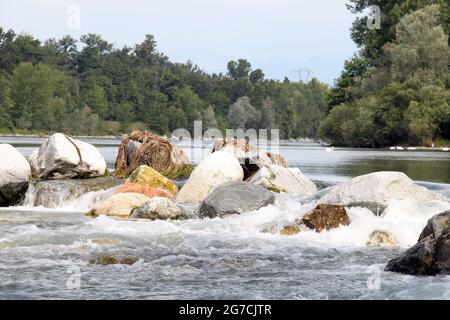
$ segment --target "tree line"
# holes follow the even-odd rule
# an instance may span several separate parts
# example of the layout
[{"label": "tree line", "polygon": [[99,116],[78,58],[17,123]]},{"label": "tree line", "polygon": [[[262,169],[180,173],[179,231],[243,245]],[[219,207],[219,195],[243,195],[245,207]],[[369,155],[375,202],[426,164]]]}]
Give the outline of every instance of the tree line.
[{"label": "tree line", "polygon": [[430,146],[441,139],[446,144],[450,138],[450,74],[449,70],[450,55],[449,44],[450,22],[450,10],[448,0],[350,0],[349,9],[355,13],[362,13],[373,5],[379,5],[381,13],[381,29],[370,29],[366,27],[367,17],[359,17],[353,24],[351,31],[352,37],[360,49],[350,60],[346,61],[343,72],[331,90],[328,98],[329,108],[326,118],[322,121],[320,131],[322,136],[339,145],[381,147],[399,144],[408,144]]},{"label": "tree line", "polygon": [[151,35],[146,35],[144,41],[132,47],[116,48],[97,34],[82,35],[79,40],[66,36],[60,39],[50,39],[43,42],[28,34],[17,34],[12,30],[0,29],[0,133],[45,133],[58,131],[73,134],[118,134],[135,130],[149,130],[161,134],[168,134],[178,128],[193,129],[194,120],[203,120],[203,128],[260,129],[280,128],[280,138],[318,137],[320,123],[328,109],[327,98],[330,90],[329,86],[315,79],[308,82],[293,82],[286,78],[282,81],[266,79],[262,70],[253,68],[247,60],[229,61],[226,74],[209,74],[190,61],[183,63],[175,63],[157,49],[155,38]]}]

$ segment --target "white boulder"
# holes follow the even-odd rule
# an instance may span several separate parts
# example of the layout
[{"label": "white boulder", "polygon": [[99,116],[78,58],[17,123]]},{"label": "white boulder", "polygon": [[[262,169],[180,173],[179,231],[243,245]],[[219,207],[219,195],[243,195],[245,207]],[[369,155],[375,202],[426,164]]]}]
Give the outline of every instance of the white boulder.
[{"label": "white boulder", "polygon": [[12,146],[8,144],[0,144],[0,206],[8,206],[16,204],[27,190],[31,176],[31,169],[29,164],[25,157],[21,154]]},{"label": "white boulder", "polygon": [[276,165],[265,165],[252,176],[247,181],[255,184],[259,184],[270,190],[277,192],[283,192],[297,194],[312,194],[318,191],[316,185],[310,180],[304,176],[298,168],[285,168],[284,166]]},{"label": "white boulder", "polygon": [[39,148],[33,152],[29,159],[33,172],[43,179],[52,179],[75,178],[81,177],[84,178],[89,178],[103,176],[107,168],[105,160],[99,151],[92,145],[72,138],[66,135],[59,133],[55,133],[50,138],[43,142]]},{"label": "white boulder", "polygon": [[325,195],[319,201],[320,204],[329,204],[340,205],[348,207],[364,207],[369,209],[377,215],[381,214],[393,201],[410,200],[414,202],[427,203],[438,200],[445,201],[449,200],[445,196],[431,191],[424,187],[416,185],[408,176],[401,172],[376,172],[369,174],[356,177],[346,183],[335,186]]},{"label": "white boulder", "polygon": [[188,203],[199,203],[216,187],[225,183],[235,181],[242,181],[244,176],[243,170],[236,157],[230,153],[223,151],[219,151],[211,154],[200,162],[196,168],[194,169],[189,178],[177,195],[176,200],[177,202]]}]

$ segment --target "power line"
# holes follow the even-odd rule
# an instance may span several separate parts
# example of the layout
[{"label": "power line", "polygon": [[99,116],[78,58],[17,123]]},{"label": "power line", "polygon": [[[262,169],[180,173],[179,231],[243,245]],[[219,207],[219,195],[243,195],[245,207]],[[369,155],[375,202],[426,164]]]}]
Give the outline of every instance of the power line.
[{"label": "power line", "polygon": [[296,69],[292,71],[292,73],[296,73],[298,75],[299,81],[301,81],[303,80],[302,75],[304,73],[306,73],[306,81],[304,82],[308,82],[310,77],[313,72],[309,69]]}]

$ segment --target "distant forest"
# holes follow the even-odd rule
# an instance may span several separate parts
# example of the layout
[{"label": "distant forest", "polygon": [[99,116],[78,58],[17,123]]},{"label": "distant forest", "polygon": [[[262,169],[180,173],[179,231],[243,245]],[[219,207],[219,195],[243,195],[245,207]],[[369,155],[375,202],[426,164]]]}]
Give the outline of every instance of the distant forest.
[{"label": "distant forest", "polygon": [[60,40],[52,39],[42,42],[28,34],[16,34],[13,30],[0,29],[0,133],[44,133],[58,131],[73,134],[87,134],[91,135],[116,134],[145,129],[161,134],[169,134],[177,128],[193,129],[194,120],[203,120],[203,128],[219,128],[266,129],[279,128],[281,138],[304,137],[317,137],[320,123],[328,109],[327,99],[329,87],[315,79],[308,82],[277,81],[266,79],[262,69],[252,69],[251,64],[244,59],[228,62],[226,74],[209,74],[191,62],[175,63],[157,49],[156,42],[152,35],[146,35],[144,41],[132,47],[115,48],[98,34],[83,35],[78,41],[67,35]]},{"label": "distant forest", "polygon": [[[167,135],[177,128],[193,129],[194,120],[203,120],[203,128],[264,129],[278,128],[282,139],[304,137],[325,139],[336,145],[375,147],[408,144],[429,146],[433,144],[450,144],[450,52],[449,48],[450,12],[448,0],[349,0],[347,6],[350,11],[358,15],[350,31],[352,38],[359,48],[353,57],[346,61],[341,75],[331,88],[315,78],[308,82],[266,79],[262,70],[253,68],[247,60],[229,61],[226,74],[208,74],[192,62],[176,63],[157,50],[156,41],[152,35],[146,35],[144,41],[132,47],[116,48],[96,34],[87,34],[76,40],[69,36],[42,42],[28,34],[17,34],[12,30],[0,29],[0,133],[47,133],[56,131],[92,135],[117,134],[144,129]],[[381,29],[367,28],[367,16],[363,16],[373,5],[379,6],[381,13]]]}]

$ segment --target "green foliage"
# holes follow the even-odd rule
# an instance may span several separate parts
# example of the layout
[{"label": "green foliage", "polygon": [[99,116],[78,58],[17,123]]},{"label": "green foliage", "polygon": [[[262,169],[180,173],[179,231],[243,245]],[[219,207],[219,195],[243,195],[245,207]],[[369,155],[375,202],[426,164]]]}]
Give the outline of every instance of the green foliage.
[{"label": "green foliage", "polygon": [[[105,114],[108,110],[108,101],[107,101],[104,89],[99,85],[95,84],[92,88],[88,90],[86,98],[86,105],[91,109],[93,113],[98,114]],[[127,113],[131,116],[129,105],[125,104],[121,105],[120,104],[118,109],[125,107],[124,110],[118,110],[114,112],[114,116],[118,121],[122,118],[125,113]]]},{"label": "green foliage", "polygon": [[249,98],[245,96],[240,98],[231,106],[229,110],[228,119],[230,124],[233,129],[244,129],[257,128],[259,122],[261,118],[261,112],[257,110],[252,106]]},{"label": "green foliage", "polygon": [[[331,103],[341,103],[332,109],[321,125],[321,134],[336,144],[346,145],[379,147],[404,143],[424,145],[431,145],[433,140],[440,136],[450,137],[449,127],[450,113],[448,80],[449,76],[448,64],[450,60],[448,37],[444,30],[448,30],[448,25],[442,24],[442,6],[434,5],[427,6],[419,10],[401,16],[401,9],[419,6],[419,2],[407,1],[410,6],[397,6],[394,17],[384,17],[388,20],[398,21],[397,25],[391,25],[395,37],[384,35],[392,41],[383,43],[382,51],[377,51],[374,43],[384,41],[380,34],[376,36],[369,33],[356,37],[369,51],[374,49],[372,57],[363,51],[363,55],[367,61],[376,56],[379,60],[377,65],[361,73],[361,69],[355,65],[347,65],[341,77],[331,92]],[[368,1],[354,1],[357,11],[366,6]]]}]

